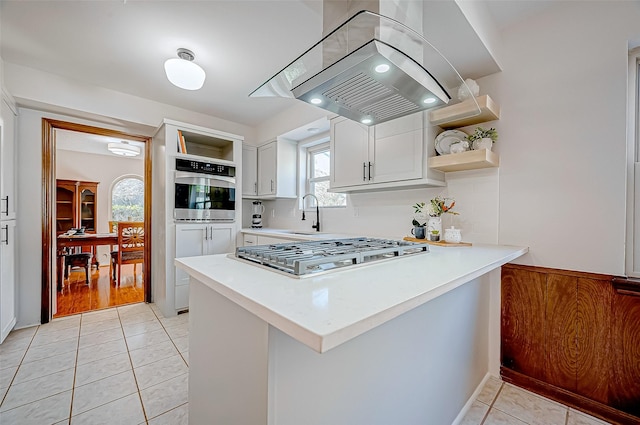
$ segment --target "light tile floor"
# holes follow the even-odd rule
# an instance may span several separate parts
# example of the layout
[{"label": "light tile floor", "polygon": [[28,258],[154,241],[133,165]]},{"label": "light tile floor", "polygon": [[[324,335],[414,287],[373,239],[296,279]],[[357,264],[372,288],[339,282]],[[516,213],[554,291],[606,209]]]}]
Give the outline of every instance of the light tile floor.
[{"label": "light tile floor", "polygon": [[57,319],[48,324],[12,332],[0,347],[0,425],[88,424],[157,425],[179,425],[188,423],[188,313],[165,319],[154,304],[135,304]]},{"label": "light tile floor", "polygon": [[[0,347],[0,425],[51,425],[110,424],[135,425],[180,425],[188,423],[188,313],[165,319],[154,304],[135,304],[57,319],[48,324],[12,332]],[[494,378],[490,378],[460,425],[601,425],[607,423]]]},{"label": "light tile floor", "polygon": [[490,378],[487,382],[460,425],[602,425],[607,423],[561,404],[501,381],[495,378]]}]

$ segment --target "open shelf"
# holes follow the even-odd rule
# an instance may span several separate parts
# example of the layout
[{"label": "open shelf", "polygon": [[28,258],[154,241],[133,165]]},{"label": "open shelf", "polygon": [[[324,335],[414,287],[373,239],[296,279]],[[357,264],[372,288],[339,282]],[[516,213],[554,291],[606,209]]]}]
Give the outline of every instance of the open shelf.
[{"label": "open shelf", "polygon": [[428,158],[428,166],[434,169],[445,172],[469,170],[495,167],[499,167],[499,156],[495,153],[485,148],[480,150],[474,150],[432,157]]},{"label": "open shelf", "polygon": [[476,98],[477,103],[480,108],[480,114],[476,114],[477,110],[472,99],[431,111],[430,120],[432,124],[447,129],[466,126],[496,120],[500,118],[500,108],[487,94]]}]

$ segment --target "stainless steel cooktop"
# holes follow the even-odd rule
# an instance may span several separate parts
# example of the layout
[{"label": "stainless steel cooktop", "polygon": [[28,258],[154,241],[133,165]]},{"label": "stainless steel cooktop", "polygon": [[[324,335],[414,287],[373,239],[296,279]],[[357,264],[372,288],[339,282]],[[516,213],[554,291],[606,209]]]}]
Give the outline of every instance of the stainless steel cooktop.
[{"label": "stainless steel cooktop", "polygon": [[240,247],[236,249],[235,257],[265,266],[297,276],[309,275],[325,271],[376,261],[429,252],[428,245],[424,244],[404,241],[363,237],[297,242],[277,244]]}]

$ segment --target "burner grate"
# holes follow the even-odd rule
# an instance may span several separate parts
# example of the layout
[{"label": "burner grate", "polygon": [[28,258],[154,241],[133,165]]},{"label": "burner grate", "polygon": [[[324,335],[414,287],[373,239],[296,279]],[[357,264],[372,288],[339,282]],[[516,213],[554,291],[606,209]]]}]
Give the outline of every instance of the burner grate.
[{"label": "burner grate", "polygon": [[236,257],[299,276],[386,259],[429,252],[428,245],[412,242],[362,237],[357,238],[335,239],[316,241],[294,242],[279,244],[240,247],[236,249]]}]

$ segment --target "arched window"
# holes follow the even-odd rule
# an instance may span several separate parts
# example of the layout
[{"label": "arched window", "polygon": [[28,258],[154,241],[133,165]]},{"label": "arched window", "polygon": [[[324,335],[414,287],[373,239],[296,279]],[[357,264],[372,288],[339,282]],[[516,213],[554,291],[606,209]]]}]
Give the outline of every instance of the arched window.
[{"label": "arched window", "polygon": [[111,221],[144,221],[144,184],[142,178],[135,176],[124,176],[115,182],[112,188],[111,195]]}]

